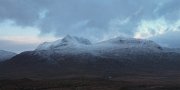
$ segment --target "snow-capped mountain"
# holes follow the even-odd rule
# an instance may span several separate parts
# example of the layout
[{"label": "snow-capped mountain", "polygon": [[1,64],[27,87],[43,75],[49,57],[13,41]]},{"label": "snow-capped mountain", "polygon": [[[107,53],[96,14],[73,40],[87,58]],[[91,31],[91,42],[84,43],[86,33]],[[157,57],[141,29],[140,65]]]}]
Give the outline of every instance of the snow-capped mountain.
[{"label": "snow-capped mountain", "polygon": [[1,50],[0,51],[0,62],[3,61],[7,60],[15,56],[17,54],[15,53],[7,51]]},{"label": "snow-capped mountain", "polygon": [[[161,46],[160,46],[154,42],[149,40],[145,40],[132,38],[123,38],[119,37],[104,41],[97,43],[93,43],[93,44],[88,40],[83,38],[75,37],[67,35],[67,36],[62,39],[56,40],[58,41],[50,42],[45,42],[39,45],[35,51],[40,51],[44,50],[48,51],[48,53],[58,52],[61,53],[85,53],[98,54],[104,52],[113,52],[113,50],[117,51],[118,49],[118,52],[123,51],[123,52],[120,53],[127,53],[129,52],[124,52],[123,50],[124,49],[131,51],[131,53],[136,52],[161,52],[162,50]],[[119,49],[123,49],[121,50]]]},{"label": "snow-capped mountain", "polygon": [[92,43],[87,39],[72,36],[68,35],[63,38],[55,41],[53,42],[45,42],[39,45],[35,50],[30,53],[34,55],[37,55],[42,58],[48,60],[48,62],[55,63],[58,61],[66,56],[67,57],[73,56],[78,56],[84,58],[84,56],[98,57],[115,58],[120,60],[120,58],[129,59],[128,55],[133,55],[131,56],[135,57],[139,55],[143,55],[145,56],[150,54],[154,55],[158,53],[164,53],[164,51],[162,47],[154,42],[149,40],[138,39],[132,38],[125,38],[119,37],[104,41],[97,43]]},{"label": "snow-capped mountain", "polygon": [[68,35],[63,38],[53,42],[46,42],[39,45],[35,51],[35,54],[39,55],[42,57],[47,59],[47,58],[52,62],[57,61],[59,60],[54,60],[54,57],[51,56],[55,56],[61,58],[63,58],[58,56],[70,55],[79,56],[77,55],[83,56],[83,54],[87,54],[92,55],[98,57],[110,57],[106,55],[111,55],[111,57],[116,58],[121,58],[121,57],[125,58],[129,58],[128,55],[145,55],[164,52],[163,48],[159,45],[152,41],[148,40],[139,39],[131,38],[125,38],[119,37],[104,41],[96,43],[92,43],[87,39],[77,37],[73,37],[73,36]]},{"label": "snow-capped mountain", "polygon": [[[46,42],[40,45],[33,51],[29,51],[23,52],[17,55],[11,59],[1,64],[0,65],[0,72],[4,70],[7,72],[8,70],[16,73],[18,72],[23,73],[27,73],[31,72],[32,76],[37,74],[33,72],[38,72],[38,73],[38,77],[40,72],[42,75],[46,75],[47,72],[54,74],[58,76],[62,75],[77,74],[91,74],[102,75],[112,73],[118,74],[124,72],[130,73],[136,71],[155,71],[180,70],[180,53],[168,51],[159,45],[152,41],[148,40],[137,39],[131,38],[125,38],[119,37],[104,41],[96,43],[91,43],[89,40],[82,38],[70,36],[68,36],[53,42]],[[1,69],[5,67],[7,69]]]}]

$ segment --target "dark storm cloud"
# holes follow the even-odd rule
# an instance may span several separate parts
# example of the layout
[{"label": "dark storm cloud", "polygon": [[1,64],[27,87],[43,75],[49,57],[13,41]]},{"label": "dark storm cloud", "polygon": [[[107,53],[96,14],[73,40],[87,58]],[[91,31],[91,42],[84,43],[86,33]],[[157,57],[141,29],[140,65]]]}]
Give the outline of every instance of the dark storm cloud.
[{"label": "dark storm cloud", "polygon": [[36,20],[38,17],[38,13],[36,13],[40,11],[39,5],[38,7],[33,1],[29,0],[0,0],[0,20],[1,20],[9,19],[14,20],[18,23],[16,24],[25,25],[33,25],[33,24]]},{"label": "dark storm cloud", "polygon": [[134,33],[137,32],[137,28],[139,24],[142,20],[155,20],[164,17],[168,23],[172,23],[177,21],[180,17],[180,9],[179,0],[0,0],[0,17],[1,21],[8,19],[11,19],[17,22],[17,24],[24,26],[32,26],[34,25],[40,28],[42,34],[46,34],[50,32],[54,32],[57,37],[61,37],[68,34],[85,37],[92,39],[106,39],[113,36],[123,35],[133,37]]},{"label": "dark storm cloud", "polygon": [[[143,17],[148,17],[147,15],[152,13],[153,8],[156,7],[156,2],[152,1],[136,0],[138,1],[126,0],[105,0],[101,1],[93,0],[76,0],[78,1],[70,0],[19,0],[1,0],[0,3],[0,13],[1,19],[11,19],[15,20],[18,24],[27,25],[31,25],[35,23],[38,19],[38,15],[43,9],[47,9],[49,12],[47,15],[40,24],[39,24],[42,29],[42,32],[46,33],[47,32],[53,30],[57,31],[57,35],[72,34],[75,32],[78,34],[82,33],[87,30],[84,29],[95,28],[101,31],[95,31],[98,32],[102,32],[107,31],[108,25],[111,19],[115,19],[116,18],[122,20],[125,18],[130,17],[136,17],[131,19],[135,20],[134,21],[138,20]],[[89,21],[85,24],[81,24],[83,25],[76,26],[77,23],[82,23],[86,21]],[[139,15],[137,11],[140,10],[139,13],[143,13],[145,15]],[[129,30],[122,30],[125,32],[129,32]],[[74,31],[74,26],[76,30],[78,31]]]}]

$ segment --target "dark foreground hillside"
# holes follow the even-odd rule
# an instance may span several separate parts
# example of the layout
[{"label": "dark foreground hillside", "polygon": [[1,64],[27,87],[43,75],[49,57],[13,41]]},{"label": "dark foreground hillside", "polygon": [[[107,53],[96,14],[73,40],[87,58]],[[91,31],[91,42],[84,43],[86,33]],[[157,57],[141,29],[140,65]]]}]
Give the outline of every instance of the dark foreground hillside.
[{"label": "dark foreground hillside", "polygon": [[85,77],[60,79],[30,79],[26,78],[22,79],[6,79],[0,80],[0,90],[180,90],[180,77],[168,76],[158,75],[160,76],[151,75],[147,75],[143,74],[145,75],[126,75],[118,77],[97,78],[89,78]]}]

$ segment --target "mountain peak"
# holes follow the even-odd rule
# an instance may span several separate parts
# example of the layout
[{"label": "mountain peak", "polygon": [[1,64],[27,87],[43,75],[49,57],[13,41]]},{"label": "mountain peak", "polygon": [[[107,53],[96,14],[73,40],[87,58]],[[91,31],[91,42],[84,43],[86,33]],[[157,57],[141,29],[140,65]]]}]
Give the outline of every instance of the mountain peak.
[{"label": "mountain peak", "polygon": [[67,35],[61,40],[61,43],[66,44],[79,44],[90,45],[91,43],[89,40],[81,37],[78,37]]},{"label": "mountain peak", "polygon": [[73,40],[73,37],[69,35],[66,35],[62,40],[62,41],[67,42]]},{"label": "mountain peak", "polygon": [[60,43],[64,43],[68,44],[69,43],[73,43],[77,42],[76,37],[68,35],[66,35],[62,40],[61,38]]},{"label": "mountain peak", "polygon": [[63,38],[58,40],[57,40],[53,42],[47,42],[40,44],[36,50],[47,50],[51,48],[58,48],[56,47],[60,48],[65,46],[69,46],[84,45],[90,45],[91,43],[89,40],[84,38],[78,37],[67,35]]}]

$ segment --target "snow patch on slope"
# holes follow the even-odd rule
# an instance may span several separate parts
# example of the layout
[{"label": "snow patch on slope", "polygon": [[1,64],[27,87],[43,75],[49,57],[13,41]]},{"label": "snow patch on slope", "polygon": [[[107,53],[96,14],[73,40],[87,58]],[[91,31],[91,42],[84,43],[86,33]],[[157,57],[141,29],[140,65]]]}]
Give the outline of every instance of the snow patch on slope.
[{"label": "snow patch on slope", "polygon": [[68,48],[77,47],[81,47],[87,45],[91,45],[91,42],[88,40],[83,38],[75,37],[73,37],[68,35],[62,39],[52,42],[46,42],[42,44],[40,44],[36,50],[43,50],[58,49]]}]

